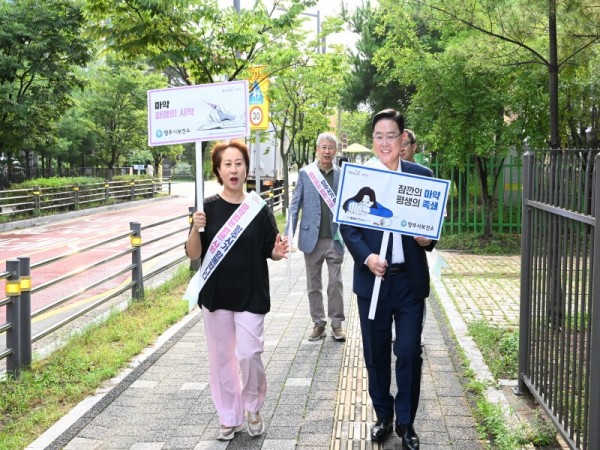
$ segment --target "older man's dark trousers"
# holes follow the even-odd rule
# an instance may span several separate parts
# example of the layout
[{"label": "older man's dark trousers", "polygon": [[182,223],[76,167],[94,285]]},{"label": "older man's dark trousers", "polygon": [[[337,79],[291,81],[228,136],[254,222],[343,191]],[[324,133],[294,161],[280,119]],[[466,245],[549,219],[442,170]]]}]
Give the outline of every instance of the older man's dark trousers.
[{"label": "older man's dark trousers", "polygon": [[[387,296],[379,299],[374,321],[368,319],[371,298],[358,297],[358,304],[362,335],[365,364],[367,368],[369,392],[378,419],[390,419],[396,412],[396,422],[407,425],[413,424],[419,403],[422,363],[421,339],[424,299],[416,299],[411,295],[410,281],[406,272],[396,274],[389,274],[391,285]],[[395,400],[390,391],[391,383],[391,333],[392,315],[396,326],[396,339],[392,346],[396,360],[395,365],[397,392]]]}]

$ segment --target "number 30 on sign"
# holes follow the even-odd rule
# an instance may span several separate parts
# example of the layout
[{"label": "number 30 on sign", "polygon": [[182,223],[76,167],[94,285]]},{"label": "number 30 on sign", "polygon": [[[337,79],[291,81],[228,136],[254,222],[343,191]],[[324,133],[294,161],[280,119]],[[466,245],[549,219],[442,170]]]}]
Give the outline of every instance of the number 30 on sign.
[{"label": "number 30 on sign", "polygon": [[256,127],[260,125],[263,119],[263,114],[262,109],[258,106],[254,106],[250,111],[250,119],[251,125]]}]

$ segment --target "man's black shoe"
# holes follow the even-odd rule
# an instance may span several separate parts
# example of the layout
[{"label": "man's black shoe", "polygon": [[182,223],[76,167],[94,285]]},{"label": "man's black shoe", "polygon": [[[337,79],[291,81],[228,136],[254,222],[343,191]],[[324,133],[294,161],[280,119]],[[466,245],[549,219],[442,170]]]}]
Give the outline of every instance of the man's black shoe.
[{"label": "man's black shoe", "polygon": [[407,425],[396,423],[396,432],[402,441],[402,448],[406,450],[420,450],[419,439],[412,425]]},{"label": "man's black shoe", "polygon": [[380,442],[385,440],[392,434],[393,430],[393,419],[388,419],[378,420],[372,427],[370,432],[372,441]]}]

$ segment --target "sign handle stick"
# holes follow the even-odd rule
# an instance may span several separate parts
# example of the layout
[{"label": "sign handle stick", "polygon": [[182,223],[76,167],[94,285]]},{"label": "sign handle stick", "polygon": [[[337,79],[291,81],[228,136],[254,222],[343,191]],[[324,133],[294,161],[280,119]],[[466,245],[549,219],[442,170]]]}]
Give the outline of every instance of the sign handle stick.
[{"label": "sign handle stick", "polygon": [[[196,194],[195,205],[197,211],[203,211],[203,199],[204,195],[203,193],[204,189],[203,170],[202,145],[202,141],[196,141],[195,146],[196,178]],[[203,228],[198,231],[204,231]]]},{"label": "sign handle stick", "polygon": [[[368,317],[371,321],[374,319],[377,306],[380,288],[382,277],[376,277],[375,279],[372,297],[371,299],[369,313]],[[388,245],[390,235],[390,231],[384,231],[380,251],[379,258],[380,260],[385,259],[385,256]]]},{"label": "sign handle stick", "polygon": [[287,237],[289,245],[289,251],[287,261],[287,274],[288,292],[290,292],[291,265],[291,256],[293,239],[292,220],[292,215],[288,208],[287,213],[287,228],[288,232],[286,237]]}]

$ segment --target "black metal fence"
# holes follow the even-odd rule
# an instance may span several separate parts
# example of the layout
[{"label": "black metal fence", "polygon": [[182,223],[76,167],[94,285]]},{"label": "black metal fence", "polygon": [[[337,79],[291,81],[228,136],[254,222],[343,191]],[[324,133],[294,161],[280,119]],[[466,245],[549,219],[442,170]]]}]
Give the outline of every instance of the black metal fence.
[{"label": "black metal fence", "polygon": [[574,449],[600,450],[600,329],[600,227],[597,223],[597,213],[600,209],[600,180],[597,172],[600,162],[599,150],[547,150],[542,152],[528,152],[524,157],[520,331],[519,368],[519,390],[526,386],[550,417],[570,447]]}]

